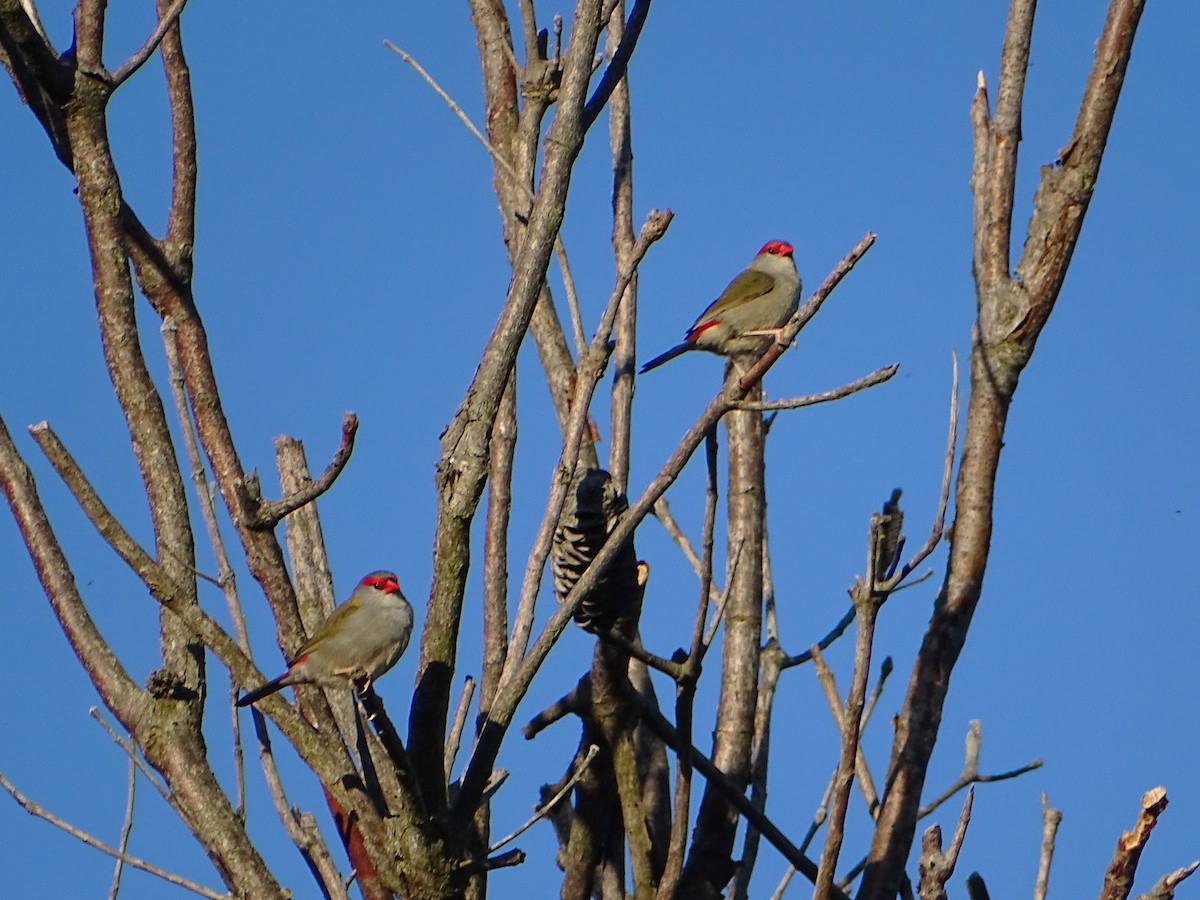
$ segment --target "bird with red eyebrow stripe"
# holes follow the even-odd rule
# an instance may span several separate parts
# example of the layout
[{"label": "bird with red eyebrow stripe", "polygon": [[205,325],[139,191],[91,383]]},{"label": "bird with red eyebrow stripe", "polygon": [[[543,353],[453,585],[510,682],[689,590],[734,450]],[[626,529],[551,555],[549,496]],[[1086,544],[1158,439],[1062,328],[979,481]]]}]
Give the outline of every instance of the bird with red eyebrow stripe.
[{"label": "bird with red eyebrow stripe", "polygon": [[298,652],[283,674],[240,698],[236,705],[244,708],[291,684],[317,684],[323,687],[347,687],[364,680],[368,684],[392,668],[406,649],[412,634],[414,621],[413,609],[401,591],[397,576],[391,572],[380,569],[365,576],[347,600],[336,608]]},{"label": "bird with red eyebrow stripe", "polygon": [[684,341],[643,365],[639,372],[643,374],[690,350],[701,350],[726,355],[762,348],[764,337],[777,336],[798,307],[802,284],[793,259],[793,246],[786,241],[774,240],[766,243],[748,266],[696,320],[686,333]]}]

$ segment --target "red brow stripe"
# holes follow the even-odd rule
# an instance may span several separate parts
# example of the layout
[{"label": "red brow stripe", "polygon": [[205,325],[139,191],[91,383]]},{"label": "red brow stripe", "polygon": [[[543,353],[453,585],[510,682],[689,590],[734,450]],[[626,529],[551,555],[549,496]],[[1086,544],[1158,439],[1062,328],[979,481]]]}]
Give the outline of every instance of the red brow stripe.
[{"label": "red brow stripe", "polygon": [[687,337],[690,340],[694,340],[701,333],[719,324],[718,319],[713,319],[703,323],[699,324],[695,326],[688,332]]}]

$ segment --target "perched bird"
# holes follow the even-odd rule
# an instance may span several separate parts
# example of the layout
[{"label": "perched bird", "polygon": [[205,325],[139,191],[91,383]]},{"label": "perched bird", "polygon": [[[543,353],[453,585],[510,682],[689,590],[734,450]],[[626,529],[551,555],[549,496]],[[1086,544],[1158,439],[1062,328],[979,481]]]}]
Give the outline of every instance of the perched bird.
[{"label": "perched bird", "polygon": [[801,284],[793,258],[793,246],[785,241],[774,240],[766,243],[748,266],[696,320],[686,333],[684,341],[646,363],[640,370],[643,374],[690,350],[703,350],[725,355],[761,348],[763,337],[776,336],[798,308]]},{"label": "perched bird", "polygon": [[[561,604],[588,568],[628,509],[626,497],[613,486],[609,473],[600,469],[587,469],[578,473],[567,498],[554,536],[551,565],[555,592]],[[578,625],[591,632],[605,632],[616,628],[630,638],[635,633],[641,604],[638,563],[631,539],[607,566],[598,584],[577,610],[574,618]]]},{"label": "perched bird", "polygon": [[412,607],[404,596],[394,573],[381,570],[366,575],[347,600],[336,608],[298,652],[283,674],[239,698],[236,706],[245,707],[289,685],[314,683],[326,687],[348,686],[358,680],[372,681],[388,671],[398,660],[408,645],[413,630],[414,618]]}]

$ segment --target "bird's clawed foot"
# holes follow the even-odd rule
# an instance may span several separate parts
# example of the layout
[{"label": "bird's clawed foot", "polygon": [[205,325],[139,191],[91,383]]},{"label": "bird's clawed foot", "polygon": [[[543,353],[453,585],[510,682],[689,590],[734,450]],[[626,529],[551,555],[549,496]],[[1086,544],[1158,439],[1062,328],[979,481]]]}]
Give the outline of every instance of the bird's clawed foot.
[{"label": "bird's clawed foot", "polygon": [[360,692],[365,691],[371,685],[371,680],[370,673],[361,665],[340,667],[333,670],[333,675],[345,678]]}]

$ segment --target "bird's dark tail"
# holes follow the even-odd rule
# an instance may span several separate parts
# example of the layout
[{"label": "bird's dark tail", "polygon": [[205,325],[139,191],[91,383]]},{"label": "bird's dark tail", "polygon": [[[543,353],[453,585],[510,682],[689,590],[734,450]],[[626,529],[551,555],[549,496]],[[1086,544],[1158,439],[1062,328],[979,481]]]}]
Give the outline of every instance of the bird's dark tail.
[{"label": "bird's dark tail", "polygon": [[665,363],[687,351],[694,349],[695,343],[691,341],[684,341],[662,354],[645,363],[640,369],[639,374],[643,374]]},{"label": "bird's dark tail", "polygon": [[249,692],[236,701],[236,706],[241,707],[246,707],[281,689],[291,682],[285,682],[288,673],[287,673],[267,682],[258,688]]}]

